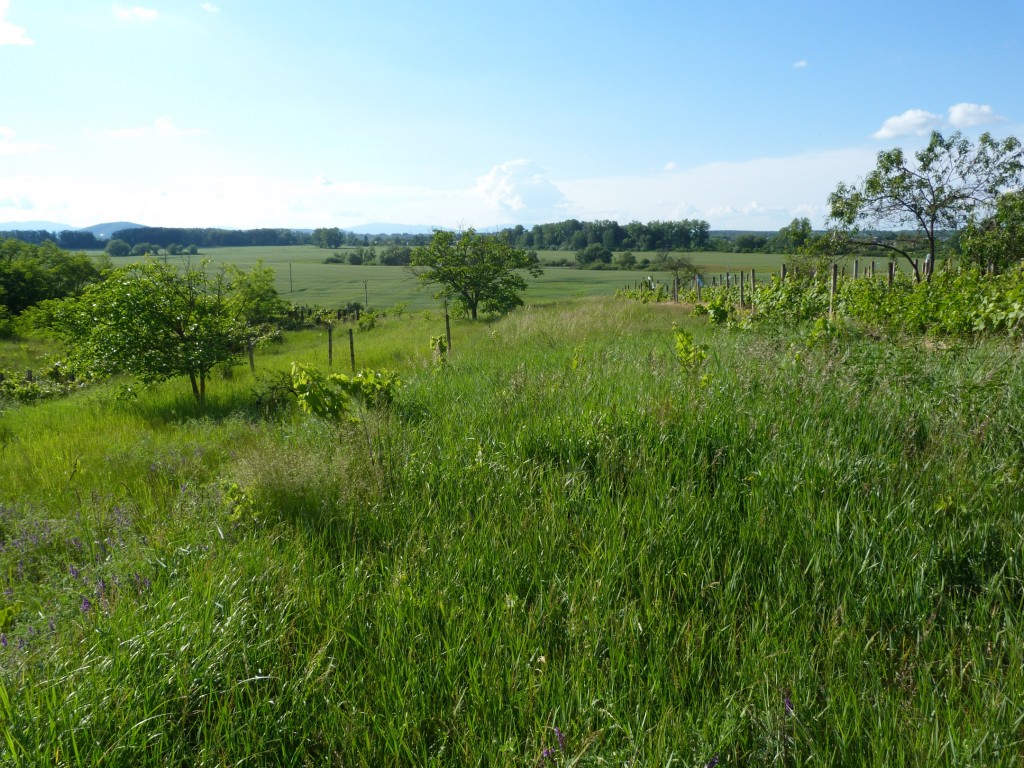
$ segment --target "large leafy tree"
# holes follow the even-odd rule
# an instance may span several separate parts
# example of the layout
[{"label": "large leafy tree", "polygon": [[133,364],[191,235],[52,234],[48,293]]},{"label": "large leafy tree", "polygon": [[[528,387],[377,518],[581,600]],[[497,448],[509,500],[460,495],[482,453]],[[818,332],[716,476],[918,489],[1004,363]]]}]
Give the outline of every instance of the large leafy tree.
[{"label": "large leafy tree", "polygon": [[535,256],[511,246],[502,239],[477,234],[472,228],[460,233],[438,230],[428,245],[414,249],[411,255],[411,267],[422,283],[440,286],[434,297],[453,301],[475,320],[479,311],[487,313],[504,313],[522,304],[520,293],[528,287],[522,272],[538,277],[542,272]]},{"label": "large leafy tree", "polygon": [[830,220],[835,227],[847,233],[847,242],[877,245],[904,256],[915,270],[915,276],[920,280],[920,273],[908,250],[891,243],[858,240],[857,233],[865,229],[886,229],[911,227],[924,238],[927,254],[926,270],[929,275],[935,263],[937,236],[944,230],[960,230],[973,215],[981,215],[992,210],[1000,193],[1019,185],[1024,164],[1021,144],[1014,136],[998,142],[987,133],[980,136],[976,145],[957,132],[947,137],[934,131],[927,146],[909,157],[901,148],[878,152],[876,166],[860,184],[850,185],[841,182],[829,198]]},{"label": "large leafy tree", "polygon": [[92,286],[79,297],[58,302],[49,307],[52,325],[69,343],[70,358],[91,369],[102,373],[127,372],[149,383],[187,375],[195,398],[200,402],[205,400],[206,382],[214,366],[236,360],[252,337],[252,325],[265,319],[266,309],[279,307],[264,270],[248,274],[226,268],[211,274],[205,262],[178,267],[151,260],[115,270],[104,282]]}]

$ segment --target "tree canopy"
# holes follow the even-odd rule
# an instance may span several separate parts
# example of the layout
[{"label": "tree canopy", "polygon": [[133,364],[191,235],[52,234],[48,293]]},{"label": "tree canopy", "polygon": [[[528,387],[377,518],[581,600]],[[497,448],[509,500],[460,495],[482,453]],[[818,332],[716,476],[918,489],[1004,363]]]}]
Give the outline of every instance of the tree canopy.
[{"label": "tree canopy", "polygon": [[110,265],[102,258],[95,258],[83,253],[70,253],[61,249],[52,240],[36,245],[12,239],[0,241],[0,302],[11,316],[16,316],[31,306],[45,300],[65,297],[77,294],[88,285],[101,279],[103,270]]},{"label": "tree canopy", "polygon": [[523,303],[519,294],[528,287],[521,270],[538,277],[542,272],[535,256],[513,247],[500,238],[477,234],[472,228],[460,233],[441,230],[436,231],[429,245],[414,249],[410,258],[412,269],[423,284],[439,285],[435,298],[453,301],[476,320],[479,310],[488,313],[504,313]]},{"label": "tree canopy", "polygon": [[[909,158],[901,148],[878,152],[876,166],[860,184],[840,183],[829,198],[830,220],[836,228],[852,233],[863,228],[895,229],[911,225],[924,237],[927,249],[926,273],[930,274],[935,262],[937,236],[940,230],[959,230],[974,215],[987,213],[994,208],[999,194],[1020,184],[1024,160],[1020,141],[1011,136],[999,142],[986,133],[980,135],[977,146],[957,132],[947,138],[937,131],[932,133],[928,145]],[[890,249],[907,258],[920,280],[920,272],[907,251],[893,245]]]},{"label": "tree canopy", "polygon": [[989,216],[979,219],[971,218],[960,240],[960,246],[964,260],[983,268],[1003,271],[1012,265],[1024,261],[1024,192],[1018,190],[1000,195],[996,203],[995,211]]},{"label": "tree canopy", "polygon": [[115,270],[105,281],[89,287],[80,297],[53,303],[49,308],[54,329],[69,343],[69,355],[74,362],[101,373],[128,372],[149,383],[187,375],[196,401],[204,401],[206,380],[214,366],[236,360],[252,337],[254,323],[265,321],[267,314],[280,308],[270,270],[258,267],[248,274],[228,267],[209,275],[206,262],[186,264],[181,268],[151,260]]}]

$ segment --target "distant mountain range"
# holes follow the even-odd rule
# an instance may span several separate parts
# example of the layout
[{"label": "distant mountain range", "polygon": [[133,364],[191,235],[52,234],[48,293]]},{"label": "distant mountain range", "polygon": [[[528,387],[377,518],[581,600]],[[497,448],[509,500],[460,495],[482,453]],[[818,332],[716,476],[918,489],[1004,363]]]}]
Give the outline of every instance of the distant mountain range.
[{"label": "distant mountain range", "polygon": [[[90,232],[98,238],[106,239],[119,230],[145,227],[145,225],[129,222],[109,222],[78,228],[63,223],[47,221],[0,222],[0,231],[37,231],[42,230],[50,232],[75,231]],[[380,234],[431,234],[436,227],[432,226],[389,223],[372,223],[353,227],[343,227],[339,229],[359,234],[375,235]],[[309,234],[314,230],[310,228],[291,228],[295,231]]]},{"label": "distant mountain range", "polygon": [[75,231],[90,232],[98,238],[109,238],[112,233],[124,229],[142,228],[144,225],[128,222],[111,222],[98,224],[87,227],[78,228],[62,223],[46,221],[21,221],[17,222],[6,222],[0,223],[0,231],[37,231],[42,230],[50,232]]}]

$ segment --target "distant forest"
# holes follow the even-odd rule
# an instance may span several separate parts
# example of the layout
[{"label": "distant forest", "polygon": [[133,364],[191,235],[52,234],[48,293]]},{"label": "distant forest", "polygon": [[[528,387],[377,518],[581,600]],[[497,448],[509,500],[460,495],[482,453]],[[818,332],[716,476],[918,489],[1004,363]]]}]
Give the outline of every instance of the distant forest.
[{"label": "distant forest", "polygon": [[[611,220],[581,221],[574,219],[528,227],[519,225],[502,229],[492,233],[515,247],[530,250],[555,250],[579,252],[589,247],[599,246],[606,251],[685,251],[792,252],[812,235],[810,222],[802,217],[777,232],[711,231],[708,222],[696,219],[672,221],[633,222],[623,225]],[[51,242],[66,250],[107,250],[113,255],[123,255],[142,247],[166,249],[177,252],[222,247],[312,245],[327,249],[393,245],[413,247],[428,244],[431,234],[359,234],[338,228],[319,228],[311,231],[279,228],[236,230],[213,228],[173,228],[144,226],[118,230],[107,241],[88,231],[70,230],[51,232],[44,230],[17,230],[0,232],[0,239],[13,239],[36,245]]]}]

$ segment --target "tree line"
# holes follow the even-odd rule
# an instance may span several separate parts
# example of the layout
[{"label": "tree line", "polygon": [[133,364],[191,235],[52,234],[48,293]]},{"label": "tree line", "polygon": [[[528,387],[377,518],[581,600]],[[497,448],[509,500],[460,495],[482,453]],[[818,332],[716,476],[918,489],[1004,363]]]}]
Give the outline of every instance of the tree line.
[{"label": "tree line", "polygon": [[612,220],[581,221],[574,219],[559,222],[535,225],[528,229],[521,224],[501,230],[496,234],[511,246],[522,249],[581,251],[589,245],[597,244],[609,251],[631,250],[644,251],[672,250],[677,251],[707,250],[710,246],[710,225],[705,220],[685,219],[674,221],[652,221],[645,224],[635,220],[623,226]]}]

